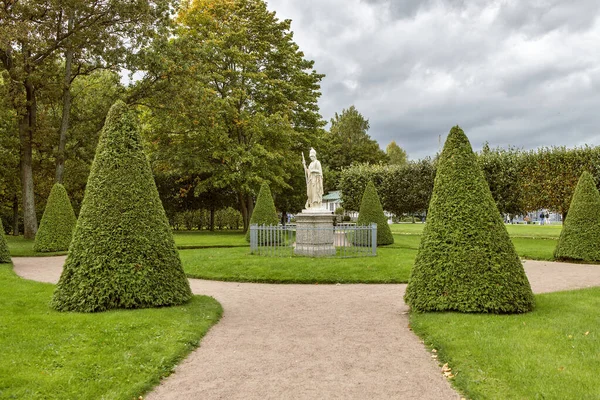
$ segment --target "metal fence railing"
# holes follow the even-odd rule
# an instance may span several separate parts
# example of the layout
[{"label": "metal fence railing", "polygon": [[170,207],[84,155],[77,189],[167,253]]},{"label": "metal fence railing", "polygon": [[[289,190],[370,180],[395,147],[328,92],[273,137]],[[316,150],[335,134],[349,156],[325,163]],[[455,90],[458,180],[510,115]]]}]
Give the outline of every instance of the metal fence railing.
[{"label": "metal fence railing", "polygon": [[[254,224],[250,226],[250,243],[251,253],[261,255],[275,257],[286,257],[295,255],[296,239],[299,230],[304,230],[313,237],[321,237],[319,230],[333,230],[333,243],[329,244],[319,243],[314,243],[315,248],[325,245],[334,245],[335,253],[330,256],[338,258],[377,256],[377,224],[374,223],[366,226],[359,226],[352,224],[340,224],[330,227],[299,226],[294,224],[282,225],[258,225]],[[312,245],[303,243],[304,247]]]}]

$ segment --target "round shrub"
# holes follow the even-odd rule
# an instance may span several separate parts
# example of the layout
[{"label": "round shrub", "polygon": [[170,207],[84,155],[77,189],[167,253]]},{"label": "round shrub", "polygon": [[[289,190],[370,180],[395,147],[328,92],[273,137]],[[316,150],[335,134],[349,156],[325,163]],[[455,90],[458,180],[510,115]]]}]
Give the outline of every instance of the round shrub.
[{"label": "round shrub", "polygon": [[118,308],[142,308],[174,305],[183,303],[191,298],[191,291],[177,252],[165,212],[160,200],[147,158],[144,154],[135,116],[120,100],[111,107],[101,134],[88,180],[84,197],[68,255],[51,303],[52,307],[61,311],[92,312]]},{"label": "round shrub", "polygon": [[592,175],[587,171],[582,173],[575,190],[573,196],[554,254],[555,258],[561,260],[571,260],[595,262],[600,262],[600,194],[597,189]]},{"label": "round shrub", "polygon": [[[266,182],[261,185],[254,209],[250,219],[250,225],[254,224],[261,225],[278,225],[278,217],[269,185]],[[248,229],[245,240],[250,241],[250,229]]]},{"label": "round shrub", "polygon": [[377,245],[388,245],[394,243],[394,239],[389,226],[376,190],[372,181],[369,181],[364,191],[361,202],[359,214],[356,224],[357,226],[366,225],[373,223],[377,223]]},{"label": "round shrub", "polygon": [[507,313],[524,313],[534,308],[534,296],[520,260],[509,237],[504,224],[466,136],[460,127],[456,126],[450,132],[440,157],[426,224],[404,298],[414,311],[445,311]]},{"label": "round shrub", "polygon": [[4,230],[3,225],[1,219],[0,220],[0,263],[9,263],[12,261],[6,240],[4,236]]},{"label": "round shrub", "polygon": [[45,252],[64,251],[68,250],[76,223],[76,218],[66,190],[62,184],[56,183],[52,188],[35,238],[33,250],[37,252]]}]

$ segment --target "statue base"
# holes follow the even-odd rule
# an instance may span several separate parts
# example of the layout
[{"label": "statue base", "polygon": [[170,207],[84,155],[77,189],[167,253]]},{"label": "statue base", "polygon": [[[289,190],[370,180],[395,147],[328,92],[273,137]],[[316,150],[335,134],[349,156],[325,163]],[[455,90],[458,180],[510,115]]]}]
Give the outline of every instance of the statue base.
[{"label": "statue base", "polygon": [[296,246],[294,252],[297,255],[312,257],[318,257],[331,256],[336,254],[336,249],[334,245],[334,232],[333,221],[334,217],[333,213],[324,208],[303,209],[301,213],[296,215]]}]

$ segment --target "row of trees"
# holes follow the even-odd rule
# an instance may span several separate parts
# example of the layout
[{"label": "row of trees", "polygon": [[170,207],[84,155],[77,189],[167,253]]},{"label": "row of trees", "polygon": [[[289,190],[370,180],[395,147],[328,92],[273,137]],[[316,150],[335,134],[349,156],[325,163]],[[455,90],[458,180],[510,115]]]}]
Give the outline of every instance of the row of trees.
[{"label": "row of trees", "polygon": [[[177,9],[173,0],[135,1],[126,2],[69,0],[37,3],[9,2],[0,8],[0,144],[0,214],[13,231],[18,233],[21,214],[26,237],[33,237],[52,185],[62,181],[78,213],[98,136],[109,106],[119,99],[136,106],[142,122],[142,133],[161,196],[170,216],[189,210],[216,210],[232,207],[240,210],[246,228],[260,183],[270,182],[277,208],[285,213],[299,211],[304,203],[305,189],[300,153],[314,146],[327,169],[324,183],[333,190],[339,171],[355,162],[382,163],[404,163],[407,155],[393,142],[385,154],[368,134],[369,121],[352,106],[335,115],[328,131],[317,107],[321,76],[294,42],[289,20],[279,21],[262,0],[193,0],[181,2]],[[126,68],[142,77],[127,88],[121,85],[119,72]]]},{"label": "row of trees", "polygon": [[[548,209],[561,213],[564,219],[569,208],[572,195],[582,172],[587,171],[591,173],[596,182],[600,182],[600,147],[585,147],[570,149],[563,147],[551,147],[528,151],[511,148],[506,149],[498,148],[492,149],[486,144],[483,149],[476,157],[485,177],[500,213],[516,216],[540,209]],[[358,210],[362,193],[367,182],[371,180],[375,183],[385,209],[396,214],[424,214],[427,210],[433,187],[436,170],[437,159],[425,159],[400,166],[356,165],[343,169],[340,175],[339,186],[343,194],[344,209],[349,210]]]}]

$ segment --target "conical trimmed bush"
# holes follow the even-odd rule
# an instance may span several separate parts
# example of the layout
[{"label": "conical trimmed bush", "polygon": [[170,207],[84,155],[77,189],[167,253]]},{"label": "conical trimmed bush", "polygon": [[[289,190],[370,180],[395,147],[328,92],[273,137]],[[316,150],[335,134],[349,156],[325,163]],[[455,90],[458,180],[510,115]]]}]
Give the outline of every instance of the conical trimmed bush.
[{"label": "conical trimmed bush", "polygon": [[554,254],[555,258],[561,260],[573,260],[595,262],[600,262],[600,194],[597,189],[592,175],[587,171],[582,173],[577,186],[574,192],[570,206]]},{"label": "conical trimmed bush", "polygon": [[[261,185],[254,209],[250,219],[250,225],[254,224],[263,225],[278,225],[279,220],[269,185],[266,182]],[[248,229],[245,240],[250,241],[250,229]]]},{"label": "conical trimmed bush", "polygon": [[425,227],[418,252],[405,295],[405,301],[416,311],[446,311],[504,313],[524,313],[534,308],[534,296],[520,260],[514,248],[467,137],[459,126],[451,129],[440,157]]},{"label": "conical trimmed bush", "polygon": [[51,303],[52,307],[61,311],[92,312],[118,308],[142,308],[174,305],[183,303],[191,298],[191,291],[175,246],[170,227],[158,194],[148,161],[143,151],[135,116],[120,100],[111,107],[101,134],[90,173],[80,213],[64,268]]},{"label": "conical trimmed bush", "polygon": [[377,245],[388,245],[394,243],[394,239],[389,226],[375,187],[371,180],[369,181],[365,189],[361,202],[357,224],[358,226],[363,225],[369,225],[372,223],[377,223]]},{"label": "conical trimmed bush", "polygon": [[0,263],[8,263],[12,262],[10,254],[6,240],[4,236],[4,230],[3,225],[1,219],[0,220]]},{"label": "conical trimmed bush", "polygon": [[72,237],[76,222],[76,218],[66,190],[62,184],[56,183],[52,188],[36,235],[33,250],[37,252],[47,252],[64,251],[68,250]]}]

